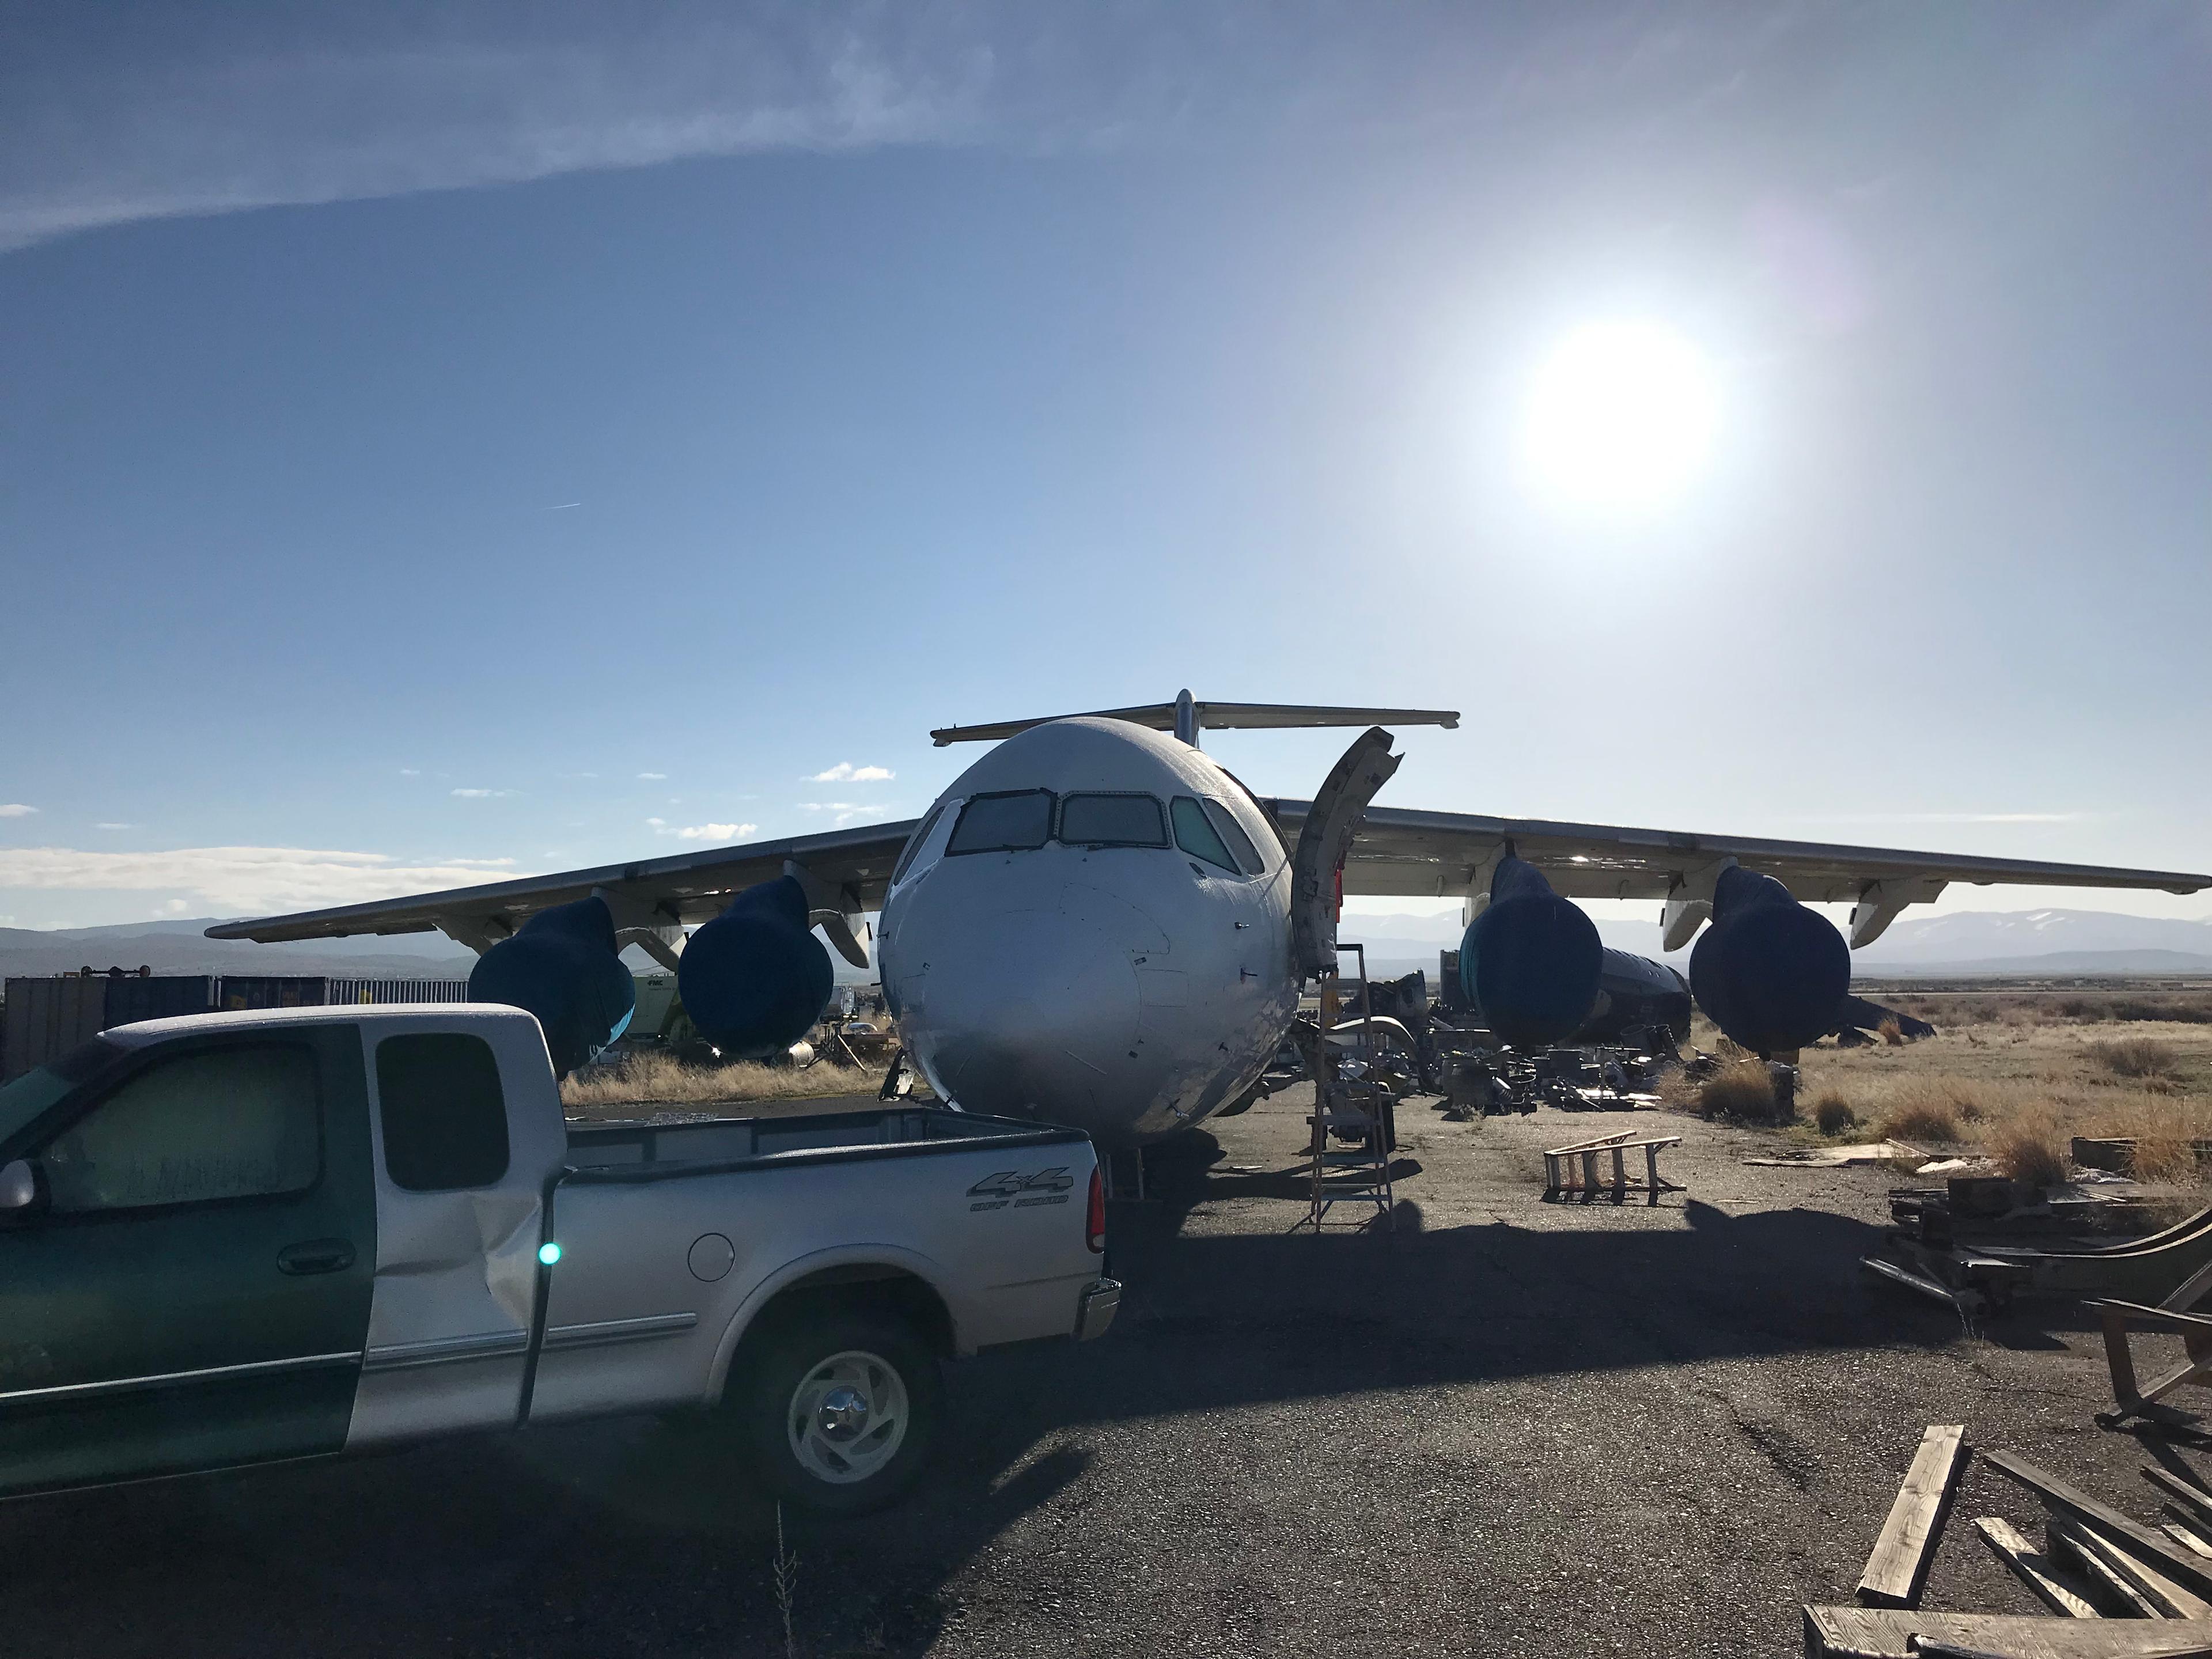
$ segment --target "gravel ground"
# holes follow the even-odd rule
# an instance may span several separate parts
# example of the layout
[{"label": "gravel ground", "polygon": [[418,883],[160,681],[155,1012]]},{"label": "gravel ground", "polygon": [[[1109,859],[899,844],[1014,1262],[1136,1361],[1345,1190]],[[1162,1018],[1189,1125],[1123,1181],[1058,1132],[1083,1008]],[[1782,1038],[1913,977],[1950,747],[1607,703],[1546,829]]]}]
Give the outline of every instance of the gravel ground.
[{"label": "gravel ground", "polygon": [[[1864,1282],[1856,1266],[1885,1221],[1888,1172],[1745,1168],[1775,1138],[1656,1114],[1557,1114],[1455,1125],[1413,1103],[1402,1109],[1399,1225],[1393,1233],[1293,1231],[1305,1210],[1293,1179],[1308,1095],[1294,1091],[1160,1154],[1152,1205],[1115,1206],[1113,1269],[1129,1284],[1118,1326],[1104,1341],[990,1357],[951,1367],[951,1444],[928,1487],[898,1510],[855,1522],[787,1520],[798,1559],[794,1652],[841,1654],[1784,1655],[1797,1651],[1798,1603],[1846,1599],[1925,1422],[1964,1421],[1975,1444],[2016,1449],[2143,1518],[2156,1515],[2136,1440],[2093,1427],[2107,1385],[2096,1339],[2071,1310],[2035,1307],[1976,1334],[1941,1306]],[[775,1522],[711,1433],[689,1425],[629,1420],[438,1444],[361,1462],[304,1465],[0,1507],[0,1652],[43,1655],[778,1655],[785,1640],[769,1585]],[[1684,1135],[1662,1169],[1690,1188],[1653,1206],[1544,1203],[1539,1148],[1628,1127]],[[1925,1603],[1950,1610],[2038,1611],[1979,1547],[1964,1519],[1997,1513],[2033,1531],[2033,1504],[1978,1463],[1969,1474]]]}]

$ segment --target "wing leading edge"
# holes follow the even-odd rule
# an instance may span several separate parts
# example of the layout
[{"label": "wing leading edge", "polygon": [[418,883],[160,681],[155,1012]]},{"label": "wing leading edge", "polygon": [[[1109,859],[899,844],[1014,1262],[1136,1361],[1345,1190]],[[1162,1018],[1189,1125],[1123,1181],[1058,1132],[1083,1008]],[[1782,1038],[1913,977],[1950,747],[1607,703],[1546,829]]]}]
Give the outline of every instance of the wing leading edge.
[{"label": "wing leading edge", "polygon": [[[2090,866],[1376,807],[1369,809],[1345,864],[1343,890],[1348,896],[1452,897],[1479,894],[1472,908],[1479,910],[1497,860],[1508,848],[1542,871],[1564,897],[1666,900],[1667,949],[1680,949],[1709,910],[1713,881],[1730,862],[1775,877],[1801,902],[1853,903],[1853,945],[1870,944],[1907,905],[1932,901],[1952,882],[2149,890],[2188,894],[2212,885],[2212,876]],[[1280,799],[1266,802],[1288,841],[1295,842],[1310,803]]]},{"label": "wing leading edge", "polygon": [[270,942],[365,934],[392,934],[438,931],[480,950],[513,933],[530,915],[598,893],[608,901],[619,928],[643,933],[703,921],[718,914],[738,890],[786,873],[799,875],[816,911],[850,915],[879,908],[897,857],[917,821],[910,820],[493,883],[474,887],[222,924],[206,930],[209,937]]}]

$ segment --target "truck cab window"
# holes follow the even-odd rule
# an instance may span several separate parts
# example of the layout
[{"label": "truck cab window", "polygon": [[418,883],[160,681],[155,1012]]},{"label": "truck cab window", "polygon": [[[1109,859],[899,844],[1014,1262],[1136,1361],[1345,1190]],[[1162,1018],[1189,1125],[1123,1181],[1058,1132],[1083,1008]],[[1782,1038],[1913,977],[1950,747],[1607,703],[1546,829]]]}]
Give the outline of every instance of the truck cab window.
[{"label": "truck cab window", "polygon": [[1234,873],[1239,872],[1238,866],[1222,838],[1194,798],[1176,797],[1170,805],[1177,845],[1187,854]]},{"label": "truck cab window", "polygon": [[483,1038],[459,1033],[429,1033],[388,1037],[376,1047],[376,1066],[386,1171],[395,1185],[410,1191],[447,1191],[492,1185],[506,1175],[510,1159],[507,1115],[496,1058]]},{"label": "truck cab window", "polygon": [[1066,844],[1079,846],[1166,848],[1169,844],[1159,803],[1148,795],[1117,793],[1069,794],[1062,803],[1059,838]]},{"label": "truck cab window", "polygon": [[88,1114],[48,1142],[40,1154],[55,1213],[79,1213],[137,1209],[300,1192],[313,1185],[320,1171],[320,1137],[316,1064],[305,1047],[273,1046],[208,1049],[160,1061],[124,1081]]},{"label": "truck cab window", "polygon": [[996,851],[1030,850],[1042,847],[1051,836],[1054,798],[1049,791],[1033,790],[979,795],[969,799],[963,808],[946,849],[948,855]]}]

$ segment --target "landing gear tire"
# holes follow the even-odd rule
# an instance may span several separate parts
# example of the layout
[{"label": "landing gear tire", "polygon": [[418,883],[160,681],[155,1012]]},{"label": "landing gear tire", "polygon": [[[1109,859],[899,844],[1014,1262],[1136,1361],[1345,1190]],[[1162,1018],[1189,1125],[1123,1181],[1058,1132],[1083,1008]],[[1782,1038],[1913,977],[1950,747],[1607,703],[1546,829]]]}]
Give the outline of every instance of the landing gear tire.
[{"label": "landing gear tire", "polygon": [[811,1319],[770,1339],[748,1370],[744,1387],[734,1403],[752,1462],[775,1494],[800,1507],[830,1515],[858,1515],[884,1507],[902,1497],[921,1474],[932,1453],[944,1411],[942,1381],[936,1358],[908,1324],[894,1316],[854,1310]]}]

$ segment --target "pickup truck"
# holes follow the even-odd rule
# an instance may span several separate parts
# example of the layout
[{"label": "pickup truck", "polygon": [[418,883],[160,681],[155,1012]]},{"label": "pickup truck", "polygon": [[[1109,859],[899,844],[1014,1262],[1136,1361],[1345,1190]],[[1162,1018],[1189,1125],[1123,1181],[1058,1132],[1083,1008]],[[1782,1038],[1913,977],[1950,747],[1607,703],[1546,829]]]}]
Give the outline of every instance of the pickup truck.
[{"label": "pickup truck", "polygon": [[539,1025],[523,1010],[485,1005],[313,1007],[164,1019],[118,1027],[0,1089],[0,1497],[368,1449],[433,1436],[642,1410],[718,1410],[772,1489],[810,1508],[853,1513],[890,1502],[921,1474],[943,1415],[939,1358],[1036,1339],[1099,1337],[1113,1321],[1121,1286],[1103,1274],[1103,1204],[1095,1151],[1080,1132],[920,1107],[672,1124],[568,1125]]}]

